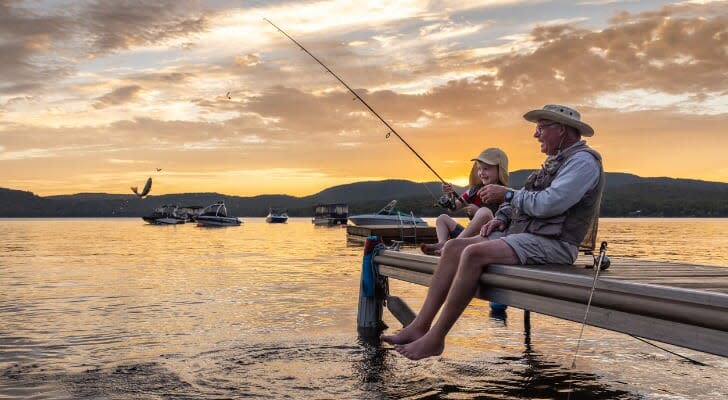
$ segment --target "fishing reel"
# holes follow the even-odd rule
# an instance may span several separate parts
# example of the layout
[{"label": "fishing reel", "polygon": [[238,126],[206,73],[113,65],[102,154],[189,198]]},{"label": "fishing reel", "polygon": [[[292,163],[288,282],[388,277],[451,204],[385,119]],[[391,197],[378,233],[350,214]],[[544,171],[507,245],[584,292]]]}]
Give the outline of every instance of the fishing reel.
[{"label": "fishing reel", "polygon": [[588,251],[584,254],[593,256],[593,264],[589,265],[589,264],[585,265],[585,268],[594,269],[598,264],[600,270],[605,270],[609,268],[611,264],[611,262],[608,256],[606,256],[607,242],[602,242],[599,250],[599,254],[597,255],[594,254],[593,251]]},{"label": "fishing reel", "polygon": [[455,198],[449,195],[442,195],[438,200],[437,205],[443,208],[451,210],[455,210],[456,209]]}]

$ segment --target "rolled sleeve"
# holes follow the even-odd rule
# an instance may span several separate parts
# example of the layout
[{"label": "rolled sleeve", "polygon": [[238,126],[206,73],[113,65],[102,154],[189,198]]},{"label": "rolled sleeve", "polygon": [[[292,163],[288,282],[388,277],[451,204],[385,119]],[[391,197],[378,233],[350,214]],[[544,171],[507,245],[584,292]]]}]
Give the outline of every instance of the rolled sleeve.
[{"label": "rolled sleeve", "polygon": [[502,203],[499,207],[496,213],[494,218],[503,222],[508,225],[511,219],[512,215],[512,205],[508,203]]}]

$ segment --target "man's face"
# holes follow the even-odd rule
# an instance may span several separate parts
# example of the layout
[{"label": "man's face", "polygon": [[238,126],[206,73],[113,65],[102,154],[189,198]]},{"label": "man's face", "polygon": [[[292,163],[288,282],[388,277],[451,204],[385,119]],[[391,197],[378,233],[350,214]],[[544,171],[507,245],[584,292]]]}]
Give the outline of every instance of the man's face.
[{"label": "man's face", "polygon": [[541,146],[540,151],[548,155],[555,155],[558,151],[562,138],[565,133],[565,130],[562,124],[554,121],[542,119],[537,121],[534,136],[540,142]]}]

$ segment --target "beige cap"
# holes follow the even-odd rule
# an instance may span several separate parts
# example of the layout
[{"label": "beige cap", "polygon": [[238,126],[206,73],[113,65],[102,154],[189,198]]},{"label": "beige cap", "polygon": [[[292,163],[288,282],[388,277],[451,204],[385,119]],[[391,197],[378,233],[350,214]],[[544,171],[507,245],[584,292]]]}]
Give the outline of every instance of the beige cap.
[{"label": "beige cap", "polygon": [[533,110],[526,113],[523,118],[531,122],[537,122],[538,120],[545,119],[561,123],[575,128],[580,132],[581,136],[590,137],[595,133],[592,127],[580,120],[580,113],[574,109],[566,106],[554,104],[548,104],[541,109]]},{"label": "beige cap", "polygon": [[[505,152],[498,148],[489,148],[484,150],[475,158],[470,161],[479,161],[491,165],[497,165],[499,168],[499,180],[502,185],[507,186],[509,178],[508,165],[508,158]],[[475,186],[473,183],[474,181],[479,183],[481,182],[477,175],[477,165],[474,165],[471,171],[470,181],[471,186]]]}]

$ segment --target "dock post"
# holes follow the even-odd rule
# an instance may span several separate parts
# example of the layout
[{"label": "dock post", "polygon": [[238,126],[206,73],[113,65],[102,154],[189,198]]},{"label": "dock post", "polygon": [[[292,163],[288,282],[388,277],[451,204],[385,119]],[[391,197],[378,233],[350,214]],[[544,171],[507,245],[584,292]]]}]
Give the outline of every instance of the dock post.
[{"label": "dock post", "polygon": [[386,277],[380,277],[375,269],[372,260],[374,250],[376,246],[380,242],[376,236],[369,236],[365,242],[360,284],[358,312],[357,317],[358,332],[362,336],[374,336],[378,337],[381,331],[387,327],[382,320],[383,308],[383,304],[386,294]]}]

